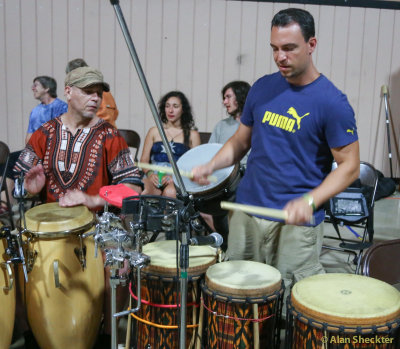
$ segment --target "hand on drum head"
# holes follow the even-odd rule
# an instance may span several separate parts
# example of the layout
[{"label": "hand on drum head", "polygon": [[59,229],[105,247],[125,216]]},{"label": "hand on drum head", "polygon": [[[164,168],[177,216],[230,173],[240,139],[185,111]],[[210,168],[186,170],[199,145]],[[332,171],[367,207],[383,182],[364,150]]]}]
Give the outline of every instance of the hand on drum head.
[{"label": "hand on drum head", "polygon": [[192,180],[193,181],[201,185],[206,185],[210,184],[209,178],[208,178],[213,172],[213,167],[210,161],[208,163],[198,166],[194,167],[192,170],[193,177]]},{"label": "hand on drum head", "polygon": [[37,194],[44,188],[46,179],[43,167],[40,163],[30,169],[25,175],[24,184],[25,189],[31,194]]},{"label": "hand on drum head", "polygon": [[105,202],[99,195],[92,196],[81,191],[77,190],[68,190],[63,197],[59,198],[59,205],[62,207],[68,207],[72,206],[83,205],[91,209],[104,206]]},{"label": "hand on drum head", "polygon": [[300,225],[306,223],[313,223],[313,209],[311,205],[306,201],[304,197],[301,197],[294,200],[289,201],[286,205],[283,210],[286,211],[287,215],[286,224]]}]

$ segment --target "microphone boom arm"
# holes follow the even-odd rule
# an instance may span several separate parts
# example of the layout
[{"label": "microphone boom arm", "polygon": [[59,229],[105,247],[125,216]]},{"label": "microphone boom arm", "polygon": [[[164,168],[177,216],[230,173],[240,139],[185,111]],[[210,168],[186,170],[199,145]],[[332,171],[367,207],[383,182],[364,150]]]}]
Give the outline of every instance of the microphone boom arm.
[{"label": "microphone boom arm", "polygon": [[113,6],[129,51],[137,72],[139,78],[150,108],[155,122],[159,132],[168,157],[170,163],[172,167],[175,177],[182,192],[182,197],[187,197],[188,195],[181,176],[179,172],[175,161],[172,154],[171,148],[166,136],[159,117],[158,112],[151,93],[145,76],[142,68],[126,23],[119,4],[119,0],[109,0]]}]

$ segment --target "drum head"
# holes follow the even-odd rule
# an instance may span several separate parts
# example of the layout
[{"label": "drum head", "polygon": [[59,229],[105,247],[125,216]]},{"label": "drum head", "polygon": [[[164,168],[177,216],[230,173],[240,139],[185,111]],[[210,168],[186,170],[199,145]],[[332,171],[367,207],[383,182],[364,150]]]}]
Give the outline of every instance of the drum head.
[{"label": "drum head", "polygon": [[363,326],[380,325],[399,317],[400,313],[400,292],[390,285],[377,279],[351,274],[319,274],[304,279],[295,284],[293,287],[291,295],[293,306],[297,311],[320,322],[327,322],[332,325]]},{"label": "drum head", "polygon": [[66,207],[60,207],[58,203],[48,203],[42,205],[36,206],[28,210],[25,215],[27,229],[33,233],[39,235],[49,235],[52,233],[58,234],[67,233],[85,226],[93,224],[94,220],[93,214],[84,206]]},{"label": "drum head", "polygon": [[209,289],[228,295],[243,296],[252,296],[256,297],[269,295],[280,289],[281,285],[281,273],[275,268],[266,264],[252,261],[241,261],[229,261],[213,265],[207,270],[206,277],[206,284]]},{"label": "drum head", "polygon": [[[222,144],[211,143],[209,144],[203,144],[191,149],[185,153],[178,159],[177,163],[177,167],[181,170],[191,172],[194,167],[204,164],[211,160],[214,155],[222,148]],[[200,185],[192,181],[186,177],[182,177],[183,182],[187,192],[193,194],[207,191],[214,188],[218,186],[226,180],[230,176],[233,171],[235,166],[234,165],[216,171],[212,174],[217,177],[217,182],[211,182],[207,185]],[[175,176],[174,177],[174,183],[178,186]]]},{"label": "drum head", "polygon": [[[168,240],[166,241],[158,241],[144,245],[142,249],[143,253],[151,257],[150,265],[143,269],[147,272],[167,276],[174,276],[177,274],[176,263],[176,240]],[[188,274],[192,276],[204,274],[208,267],[216,262],[217,249],[208,246],[189,246],[189,263]]]}]

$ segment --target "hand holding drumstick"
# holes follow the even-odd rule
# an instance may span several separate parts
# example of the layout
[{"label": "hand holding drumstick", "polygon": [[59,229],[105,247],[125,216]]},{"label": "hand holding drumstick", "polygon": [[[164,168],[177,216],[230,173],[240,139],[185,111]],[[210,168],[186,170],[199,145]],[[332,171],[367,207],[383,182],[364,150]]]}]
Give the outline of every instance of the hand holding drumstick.
[{"label": "hand holding drumstick", "polygon": [[[151,164],[139,162],[138,161],[135,165],[141,168],[156,171],[160,171],[166,173],[173,174],[173,169],[170,167]],[[180,169],[180,174],[185,177],[192,179],[194,178],[194,174],[193,172],[185,171]],[[206,183],[202,183],[205,184],[209,184],[209,182],[216,182],[218,177],[211,175],[212,171],[209,176],[206,177]]]}]

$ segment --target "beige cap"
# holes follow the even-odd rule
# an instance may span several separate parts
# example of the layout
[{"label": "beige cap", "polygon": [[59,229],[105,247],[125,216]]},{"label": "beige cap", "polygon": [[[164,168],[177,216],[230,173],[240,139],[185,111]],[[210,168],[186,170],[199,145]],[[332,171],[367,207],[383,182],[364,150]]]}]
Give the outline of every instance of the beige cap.
[{"label": "beige cap", "polygon": [[88,66],[84,67],[80,67],[75,69],[68,73],[65,79],[65,86],[75,86],[79,88],[83,88],[98,84],[101,84],[103,87],[103,91],[108,92],[110,89],[108,83],[104,82],[103,74],[98,70]]}]

